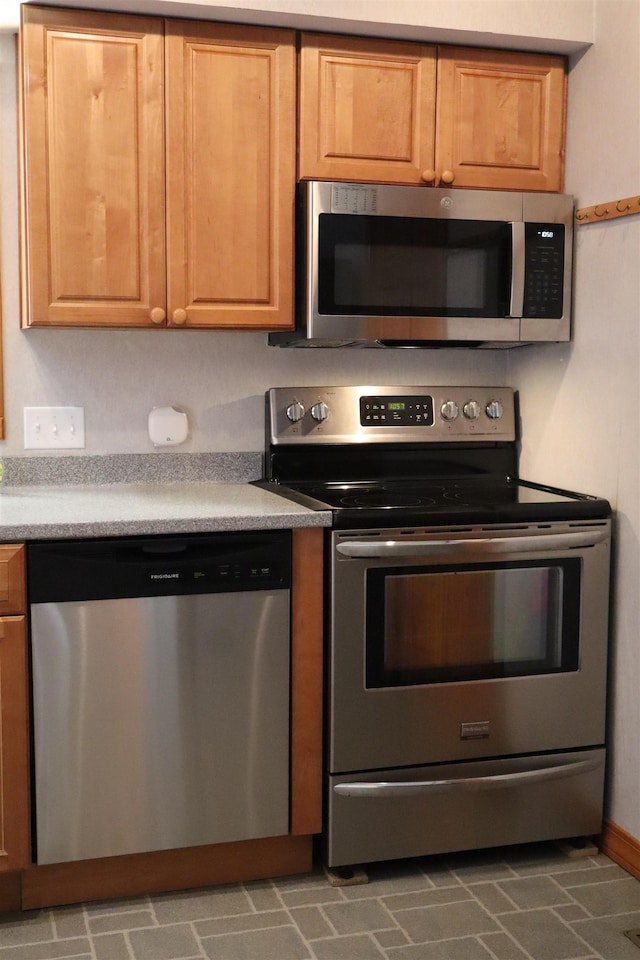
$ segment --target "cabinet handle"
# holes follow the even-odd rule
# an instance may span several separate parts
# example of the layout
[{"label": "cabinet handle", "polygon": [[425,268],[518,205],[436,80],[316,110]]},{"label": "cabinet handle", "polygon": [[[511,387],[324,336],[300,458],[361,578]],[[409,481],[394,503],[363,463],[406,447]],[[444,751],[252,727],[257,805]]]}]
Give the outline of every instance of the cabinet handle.
[{"label": "cabinet handle", "polygon": [[444,170],[441,175],[441,182],[446,184],[450,184],[454,182],[455,176],[454,172],[449,170]]},{"label": "cabinet handle", "polygon": [[425,169],[422,173],[422,181],[429,183],[434,182],[436,178],[436,171],[433,169]]},{"label": "cabinet handle", "polygon": [[183,308],[178,308],[173,311],[172,318],[172,322],[176,325],[185,325],[187,318],[187,311]]},{"label": "cabinet handle", "polygon": [[164,310],[160,307],[153,307],[150,312],[150,317],[152,324],[159,325],[164,323],[166,318],[166,314]]}]

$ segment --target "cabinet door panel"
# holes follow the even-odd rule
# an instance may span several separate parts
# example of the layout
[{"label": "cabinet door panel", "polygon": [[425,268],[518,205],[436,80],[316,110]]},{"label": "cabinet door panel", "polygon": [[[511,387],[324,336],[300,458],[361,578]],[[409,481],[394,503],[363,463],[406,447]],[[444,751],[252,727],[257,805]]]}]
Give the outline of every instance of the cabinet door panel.
[{"label": "cabinet door panel", "polygon": [[275,328],[292,325],[293,241],[295,45],[292,32],[192,22],[167,21],[167,145],[168,285],[169,323],[186,321],[188,325]]},{"label": "cabinet door panel", "polygon": [[420,183],[424,169],[434,167],[433,132],[435,108],[435,48],[418,44],[303,34],[301,52],[300,97],[300,143],[299,176],[305,178]]},{"label": "cabinet door panel", "polygon": [[25,617],[8,617],[0,619],[0,872],[16,870],[26,867],[30,860],[29,843],[29,802],[27,692],[26,639]]},{"label": "cabinet door panel", "polygon": [[165,307],[164,266],[164,166],[162,54],[162,24],[159,20],[23,7],[22,51],[23,79],[24,176],[27,205],[25,228],[27,281],[24,324],[79,324],[122,325],[150,323],[150,309]]},{"label": "cabinet door panel", "polygon": [[561,191],[563,183],[565,101],[565,71],[563,57],[441,47],[438,52],[438,95],[436,149],[438,170],[451,170],[454,175],[454,186],[528,190]]}]

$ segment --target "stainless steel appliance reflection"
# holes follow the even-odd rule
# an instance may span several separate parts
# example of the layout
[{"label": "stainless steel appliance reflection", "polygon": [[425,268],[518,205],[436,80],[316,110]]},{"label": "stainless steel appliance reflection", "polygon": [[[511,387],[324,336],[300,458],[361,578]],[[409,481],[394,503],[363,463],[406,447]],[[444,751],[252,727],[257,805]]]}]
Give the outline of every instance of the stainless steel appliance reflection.
[{"label": "stainless steel appliance reflection", "polygon": [[518,479],[513,394],[505,388],[393,387],[272,390],[269,400],[270,441],[267,468],[272,489],[333,511],[334,529],[327,534],[327,743],[325,851],[329,866],[600,832],[603,799],[610,538],[609,504],[603,500]]},{"label": "stainless steel appliance reflection", "polygon": [[55,863],[287,834],[289,819],[289,703],[290,535],[285,531],[38,543],[29,546],[34,731],[36,863]]}]

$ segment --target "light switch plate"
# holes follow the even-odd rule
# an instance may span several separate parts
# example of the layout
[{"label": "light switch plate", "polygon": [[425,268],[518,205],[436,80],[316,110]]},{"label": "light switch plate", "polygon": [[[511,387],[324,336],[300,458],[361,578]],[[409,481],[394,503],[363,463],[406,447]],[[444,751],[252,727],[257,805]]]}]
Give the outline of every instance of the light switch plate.
[{"label": "light switch plate", "polygon": [[24,449],[62,449],[85,448],[84,407],[24,407]]}]

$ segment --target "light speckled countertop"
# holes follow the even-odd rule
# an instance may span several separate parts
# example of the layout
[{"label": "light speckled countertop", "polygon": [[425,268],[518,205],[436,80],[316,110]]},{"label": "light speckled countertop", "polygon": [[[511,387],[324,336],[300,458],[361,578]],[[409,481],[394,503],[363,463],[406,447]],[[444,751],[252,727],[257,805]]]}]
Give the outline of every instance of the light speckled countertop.
[{"label": "light speckled countertop", "polygon": [[[48,458],[46,462],[30,458],[5,462],[5,481],[0,488],[0,541],[204,532],[331,526],[331,513],[313,511],[250,483],[259,477],[255,458],[247,460],[243,455],[199,458],[186,456],[171,459],[152,455],[137,457]],[[95,482],[95,474],[101,477],[117,478],[117,482]]]},{"label": "light speckled countertop", "polygon": [[247,483],[201,482],[155,483],[55,486],[29,486],[3,487],[0,497],[0,541],[86,537],[115,536],[286,528],[331,525],[331,513],[315,512]]}]

